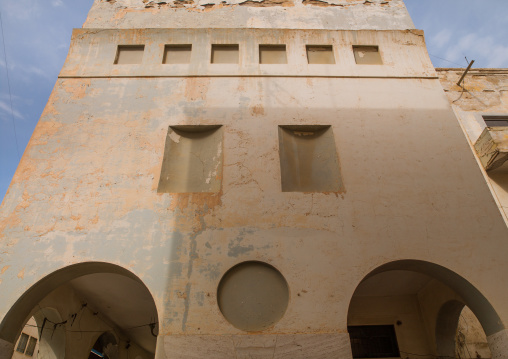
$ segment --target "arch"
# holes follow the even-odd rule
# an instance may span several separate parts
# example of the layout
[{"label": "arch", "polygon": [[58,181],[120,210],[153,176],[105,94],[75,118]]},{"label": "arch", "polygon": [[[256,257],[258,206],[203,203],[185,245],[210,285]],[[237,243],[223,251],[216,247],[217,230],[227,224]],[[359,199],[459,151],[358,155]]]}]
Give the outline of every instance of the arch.
[{"label": "arch", "polygon": [[452,300],[445,303],[440,309],[438,313],[435,332],[437,356],[445,358],[455,358],[456,342],[455,338],[458,324],[461,313],[465,306],[465,304],[456,300]]},{"label": "arch", "polygon": [[[24,293],[20,297],[6,314],[0,324],[0,339],[9,343],[14,343],[24,324],[31,315],[38,310],[39,303],[43,301],[46,306],[55,298],[55,294],[63,289],[86,297],[92,303],[83,303],[83,307],[91,313],[95,310],[103,313],[101,320],[115,330],[125,334],[135,326],[127,322],[136,318],[147,328],[143,330],[137,329],[137,333],[132,333],[138,342],[140,350],[144,350],[148,353],[155,351],[156,334],[158,330],[158,313],[152,294],[141,279],[128,270],[115,264],[100,262],[84,262],[65,267],[47,275],[33,285]],[[55,313],[49,310],[45,310],[43,316],[39,315],[39,321]],[[72,319],[70,315],[78,311],[69,312],[66,314],[63,310],[63,321]],[[57,358],[63,358],[61,350],[57,348],[58,354]],[[58,308],[66,305],[59,301]],[[67,351],[72,346],[69,341],[67,345]],[[98,306],[103,310],[97,310]]]},{"label": "arch", "polygon": [[366,275],[362,282],[378,274],[389,271],[399,270],[410,271],[424,274],[443,283],[456,293],[462,298],[465,305],[467,305],[479,320],[487,336],[495,334],[505,329],[505,328],[499,316],[493,307],[484,295],[477,290],[471,283],[461,276],[447,268],[434,263],[420,260],[397,260],[380,266]]},{"label": "arch", "polygon": [[118,349],[118,341],[114,333],[108,331],[101,334],[97,339],[90,351],[95,351],[101,353],[107,359],[118,359],[119,352]]},{"label": "arch", "polygon": [[[456,332],[462,310],[467,306],[478,320],[487,337],[492,357],[503,357],[504,349],[508,343],[507,332],[498,314],[485,296],[466,279],[453,271],[438,264],[419,260],[396,260],[382,265],[369,272],[359,283],[350,299],[348,311],[348,330],[352,336],[353,355],[363,355],[363,351],[370,353],[375,351],[376,340],[391,340],[394,344],[392,352],[399,351],[405,354],[427,355],[445,358],[455,357]],[[377,331],[382,330],[384,334],[371,334]]]},{"label": "arch", "polygon": [[36,312],[33,316],[38,327],[39,339],[39,353],[37,357],[39,359],[59,359],[65,357],[65,327],[52,325],[49,323],[60,323],[63,321],[59,313],[55,308],[45,307]]}]

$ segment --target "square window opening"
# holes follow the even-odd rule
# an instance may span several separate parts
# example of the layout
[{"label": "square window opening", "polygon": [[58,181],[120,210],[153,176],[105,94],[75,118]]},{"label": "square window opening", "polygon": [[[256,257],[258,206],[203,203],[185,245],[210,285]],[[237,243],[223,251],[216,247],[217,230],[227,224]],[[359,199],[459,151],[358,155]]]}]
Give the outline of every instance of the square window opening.
[{"label": "square window opening", "polygon": [[194,193],[198,192],[209,193],[215,193],[220,191],[222,179],[223,145],[222,125],[195,125],[193,126],[170,126],[167,134],[160,177],[157,192],[162,193]]},{"label": "square window opening", "polygon": [[225,45],[213,44],[212,47],[211,63],[216,64],[239,64],[239,45],[235,44]]},{"label": "square window opening", "polygon": [[333,45],[307,45],[306,48],[308,63],[311,64],[335,64],[335,60],[333,52]]},{"label": "square window opening", "polygon": [[29,335],[22,333],[19,338],[18,344],[16,348],[16,351],[20,353],[24,353],[28,343]]},{"label": "square window opening", "polygon": [[192,50],[192,44],[183,44],[181,45],[166,45],[165,47],[163,59],[163,64],[189,64],[190,62]]},{"label": "square window opening", "polygon": [[371,326],[348,326],[348,330],[352,349],[353,358],[387,358],[400,357],[400,354],[396,337],[395,330],[393,325],[373,325]]},{"label": "square window opening", "polygon": [[356,64],[367,65],[381,65],[383,64],[379,50],[379,46],[358,46],[354,45],[353,50]]},{"label": "square window opening", "polygon": [[279,150],[281,173],[281,186],[283,192],[341,192],[343,188],[338,157],[333,132],[331,126],[315,125],[289,125],[285,126],[279,126]]},{"label": "square window opening", "polygon": [[287,64],[286,45],[259,45],[259,64]]},{"label": "square window opening", "polygon": [[117,54],[115,59],[114,64],[141,64],[142,62],[144,51],[145,45],[119,45],[117,50]]},{"label": "square window opening", "polygon": [[33,356],[37,342],[37,339],[33,337],[30,337],[27,348],[25,354],[25,355],[29,356]]}]

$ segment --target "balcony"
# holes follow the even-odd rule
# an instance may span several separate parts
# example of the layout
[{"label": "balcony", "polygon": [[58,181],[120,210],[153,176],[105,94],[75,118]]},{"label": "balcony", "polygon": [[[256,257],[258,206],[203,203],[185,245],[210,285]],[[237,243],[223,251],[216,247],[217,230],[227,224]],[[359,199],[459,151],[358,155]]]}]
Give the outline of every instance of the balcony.
[{"label": "balcony", "polygon": [[486,127],[474,145],[476,151],[485,170],[488,171],[501,167],[508,159],[508,126],[496,126],[494,127]]}]

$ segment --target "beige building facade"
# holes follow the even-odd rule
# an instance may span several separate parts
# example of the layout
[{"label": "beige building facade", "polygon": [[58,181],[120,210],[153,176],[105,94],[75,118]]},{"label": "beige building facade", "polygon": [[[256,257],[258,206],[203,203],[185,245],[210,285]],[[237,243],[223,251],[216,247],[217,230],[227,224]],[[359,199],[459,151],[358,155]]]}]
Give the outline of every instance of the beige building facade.
[{"label": "beige building facade", "polygon": [[96,0],[83,27],[74,31],[69,54],[0,209],[0,358],[11,358],[16,341],[28,319],[33,316],[42,332],[40,347],[50,348],[45,358],[93,358],[96,353],[112,359],[217,358],[455,358],[459,317],[466,306],[480,323],[489,347],[478,355],[508,359],[508,289],[503,280],[508,273],[508,231],[501,196],[474,151],[466,119],[469,110],[448,99],[447,76],[453,82],[457,71],[435,70],[427,54],[423,32],[415,29],[402,0],[298,0],[198,1]]}]

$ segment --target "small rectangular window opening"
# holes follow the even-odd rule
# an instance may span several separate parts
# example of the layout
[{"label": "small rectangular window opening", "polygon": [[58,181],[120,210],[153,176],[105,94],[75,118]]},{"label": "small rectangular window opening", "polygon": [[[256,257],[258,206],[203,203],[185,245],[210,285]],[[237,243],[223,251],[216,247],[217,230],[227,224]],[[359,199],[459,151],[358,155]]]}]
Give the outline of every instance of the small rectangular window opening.
[{"label": "small rectangular window opening", "polygon": [[28,342],[29,337],[27,334],[23,333],[22,333],[19,339],[17,348],[16,349],[17,352],[24,353]]},{"label": "small rectangular window opening", "polygon": [[27,348],[25,354],[25,355],[29,356],[33,356],[37,342],[37,339],[33,337],[30,337]]},{"label": "small rectangular window opening", "polygon": [[348,326],[348,330],[350,338],[352,349],[353,358],[387,358],[400,357],[394,326],[392,325],[375,325],[371,326]]},{"label": "small rectangular window opening", "polygon": [[167,134],[161,171],[157,192],[162,193],[195,193],[199,192],[210,193],[220,192],[222,179],[223,146],[222,139],[222,127],[218,125],[195,125],[193,126],[170,126]]},{"label": "small rectangular window opening", "polygon": [[489,127],[508,127],[508,115],[504,116],[499,116],[486,115],[482,116],[488,128]]},{"label": "small rectangular window opening", "polygon": [[216,64],[239,64],[239,45],[237,44],[221,45],[217,44],[213,44],[212,47],[211,63]]},{"label": "small rectangular window opening", "polygon": [[181,45],[166,45],[165,48],[163,60],[163,64],[189,64],[191,59],[192,45],[190,44],[183,44]]},{"label": "small rectangular window opening", "polygon": [[259,64],[287,64],[286,45],[259,45]]},{"label": "small rectangular window opening", "polygon": [[310,126],[300,125],[290,125],[286,126],[279,126],[279,149],[281,173],[281,184],[283,192],[339,192],[343,190],[343,185],[340,174],[339,162],[332,129],[329,125],[314,125]]},{"label": "small rectangular window opening", "polygon": [[145,45],[119,45],[118,48],[117,53],[114,64],[141,64],[142,62],[144,50]]},{"label": "small rectangular window opening", "polygon": [[333,52],[333,48],[332,45],[306,45],[308,64],[335,64],[335,60]]},{"label": "small rectangular window opening", "polygon": [[369,65],[379,65],[383,64],[379,50],[379,46],[358,46],[354,45],[353,50],[356,64]]}]

